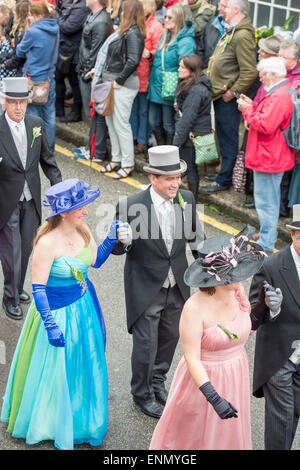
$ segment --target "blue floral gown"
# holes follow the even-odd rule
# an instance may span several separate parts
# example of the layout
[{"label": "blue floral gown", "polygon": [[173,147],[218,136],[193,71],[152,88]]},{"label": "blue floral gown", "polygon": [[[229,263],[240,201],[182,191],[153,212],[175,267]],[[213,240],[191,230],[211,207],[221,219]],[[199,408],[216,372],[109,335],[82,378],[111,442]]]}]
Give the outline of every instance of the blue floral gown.
[{"label": "blue floral gown", "polygon": [[[51,310],[55,321],[63,332],[65,340],[65,347],[55,347],[50,345],[44,325],[33,301],[30,307],[13,357],[2,409],[1,420],[8,423],[7,431],[11,433],[13,437],[26,439],[26,444],[34,444],[43,440],[53,440],[56,447],[65,450],[73,449],[74,444],[87,443],[93,446],[100,446],[107,432],[108,410],[108,381],[105,354],[105,327],[99,303],[93,286],[87,278],[87,271],[92,262],[92,247],[86,246],[77,257],[67,256],[60,257],[53,262],[46,288]],[[82,272],[87,284],[77,282],[72,272],[72,267]]]}]

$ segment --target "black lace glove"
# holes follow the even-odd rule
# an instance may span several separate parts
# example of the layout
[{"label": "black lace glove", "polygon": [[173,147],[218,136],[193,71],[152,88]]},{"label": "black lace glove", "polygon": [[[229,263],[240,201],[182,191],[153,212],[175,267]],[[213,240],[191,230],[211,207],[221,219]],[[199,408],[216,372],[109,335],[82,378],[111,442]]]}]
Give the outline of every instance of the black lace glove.
[{"label": "black lace glove", "polygon": [[210,381],[208,381],[199,388],[206,398],[208,402],[212,405],[217,413],[221,419],[226,419],[234,417],[237,418],[238,411],[226,400],[220,397],[212,385]]}]

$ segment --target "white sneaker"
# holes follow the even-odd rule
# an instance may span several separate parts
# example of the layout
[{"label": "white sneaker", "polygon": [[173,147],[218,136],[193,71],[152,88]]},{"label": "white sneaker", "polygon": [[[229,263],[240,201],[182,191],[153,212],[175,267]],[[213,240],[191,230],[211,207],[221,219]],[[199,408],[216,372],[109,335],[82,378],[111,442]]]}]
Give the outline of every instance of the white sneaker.
[{"label": "white sneaker", "polygon": [[74,158],[79,159],[91,160],[90,159],[90,151],[88,150],[84,147],[80,147],[75,149],[77,150],[76,151],[75,153],[73,148],[72,150],[74,153]]}]

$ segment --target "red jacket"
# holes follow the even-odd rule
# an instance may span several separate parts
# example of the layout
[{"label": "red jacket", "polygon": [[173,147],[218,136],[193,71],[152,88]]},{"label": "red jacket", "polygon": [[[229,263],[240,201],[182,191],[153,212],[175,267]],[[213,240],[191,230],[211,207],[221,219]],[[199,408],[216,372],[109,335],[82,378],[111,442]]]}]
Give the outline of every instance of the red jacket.
[{"label": "red jacket", "polygon": [[[56,7],[56,1],[54,0],[47,0],[49,4],[53,5],[52,6]],[[28,0],[31,2],[37,1],[41,1],[47,5],[46,1],[44,0]]]},{"label": "red jacket", "polygon": [[178,3],[179,0],[170,0],[166,5],[165,3],[165,8],[168,8],[173,5],[177,3]]},{"label": "red jacket", "polygon": [[293,107],[292,97],[285,88],[292,88],[291,84],[289,82],[279,85],[271,95],[265,97],[258,103],[253,103],[252,107],[246,107],[243,112],[244,119],[250,126],[247,143],[245,158],[245,166],[250,169],[266,173],[274,173],[286,171],[292,169],[295,163],[295,154],[287,145],[284,137],[279,127],[287,129],[291,119]]},{"label": "red jacket", "polygon": [[[156,19],[152,14],[146,19],[146,30],[145,47],[154,57],[159,39],[163,31],[163,26],[160,21]],[[139,92],[144,92],[148,91],[150,72],[150,63],[153,58],[150,60],[142,57],[142,58],[137,69],[140,84],[139,88]]]}]

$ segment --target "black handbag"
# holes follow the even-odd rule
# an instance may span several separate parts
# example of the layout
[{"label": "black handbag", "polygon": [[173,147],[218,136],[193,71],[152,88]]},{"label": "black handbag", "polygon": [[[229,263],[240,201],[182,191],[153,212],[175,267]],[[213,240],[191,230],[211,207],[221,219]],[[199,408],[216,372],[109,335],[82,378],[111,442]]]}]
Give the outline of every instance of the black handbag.
[{"label": "black handbag", "polygon": [[63,74],[68,74],[70,70],[71,65],[73,60],[74,53],[70,53],[72,54],[70,55],[65,54],[60,51],[59,51],[56,65],[56,69],[60,71]]}]

